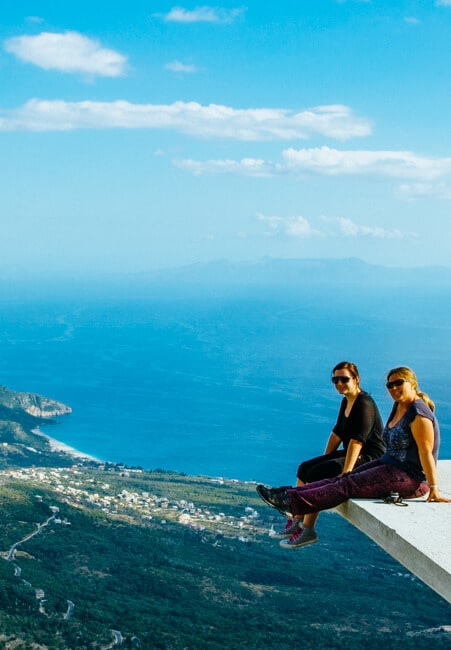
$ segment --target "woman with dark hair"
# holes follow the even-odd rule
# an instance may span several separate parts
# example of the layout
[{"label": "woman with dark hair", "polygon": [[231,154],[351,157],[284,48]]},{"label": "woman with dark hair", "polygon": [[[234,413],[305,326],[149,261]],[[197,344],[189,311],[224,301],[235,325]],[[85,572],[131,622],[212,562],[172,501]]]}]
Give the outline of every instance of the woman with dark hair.
[{"label": "woman with dark hair", "polygon": [[[385,447],[381,437],[383,426],[377,406],[371,396],[361,389],[358,369],[354,363],[344,361],[339,363],[333,368],[331,379],[339,395],[343,396],[336,423],[329,437],[324,454],[301,463],[297,472],[297,486],[302,486],[322,479],[334,477],[351,471],[361,465],[379,457],[384,453]],[[314,527],[319,513],[312,513],[303,517],[289,517],[285,526],[281,531],[269,533],[272,538],[281,540],[280,545],[285,549],[296,548],[318,542],[318,537]]]},{"label": "woman with dark hair", "polygon": [[381,458],[362,465],[353,471],[344,475],[296,487],[269,488],[263,485],[257,486],[257,492],[265,502],[291,517],[297,517],[335,507],[350,498],[384,498],[395,492],[405,498],[425,494],[422,483],[427,479],[429,490],[428,502],[451,502],[440,495],[437,481],[436,466],[440,441],[439,426],[434,414],[434,403],[424,392],[420,391],[417,379],[413,371],[406,367],[397,367],[388,372],[386,385],[394,401],[383,435],[387,450]]}]

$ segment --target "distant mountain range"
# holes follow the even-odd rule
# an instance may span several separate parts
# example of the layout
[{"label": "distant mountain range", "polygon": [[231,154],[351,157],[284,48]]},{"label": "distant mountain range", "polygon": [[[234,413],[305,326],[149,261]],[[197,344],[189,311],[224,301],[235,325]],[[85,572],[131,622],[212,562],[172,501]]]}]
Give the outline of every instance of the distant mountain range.
[{"label": "distant mountain range", "polygon": [[0,277],[0,299],[16,300],[24,295],[33,300],[41,295],[72,296],[76,295],[112,297],[151,297],[219,295],[258,293],[287,293],[337,287],[343,288],[364,287],[377,289],[387,287],[416,287],[427,290],[451,288],[451,267],[434,266],[416,267],[398,267],[369,264],[357,258],[325,259],[287,259],[266,257],[255,261],[242,262],[219,260],[139,273],[109,274],[83,274],[68,276],[55,274],[51,276],[39,275],[27,278]]},{"label": "distant mountain range", "polygon": [[403,267],[392,267],[369,264],[357,258],[333,259],[285,259],[268,257],[252,262],[231,262],[227,260],[220,260],[146,273],[125,276],[141,282],[174,284],[178,283],[191,284],[250,285],[282,285],[353,284],[368,283],[378,285],[393,283],[394,277],[397,283],[402,282],[406,284],[436,282],[446,285],[451,285],[451,268],[435,266],[407,268]]}]

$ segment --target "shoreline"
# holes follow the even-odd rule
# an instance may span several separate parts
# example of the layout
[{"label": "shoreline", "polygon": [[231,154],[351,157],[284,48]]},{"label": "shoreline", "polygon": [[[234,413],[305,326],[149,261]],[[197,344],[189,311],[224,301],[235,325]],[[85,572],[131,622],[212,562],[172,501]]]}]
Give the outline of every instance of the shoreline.
[{"label": "shoreline", "polygon": [[38,426],[36,429],[32,429],[32,433],[40,436],[46,439],[50,447],[51,451],[58,452],[62,452],[67,454],[75,458],[92,461],[98,463],[103,463],[107,461],[105,461],[93,456],[80,451],[42,432]]}]

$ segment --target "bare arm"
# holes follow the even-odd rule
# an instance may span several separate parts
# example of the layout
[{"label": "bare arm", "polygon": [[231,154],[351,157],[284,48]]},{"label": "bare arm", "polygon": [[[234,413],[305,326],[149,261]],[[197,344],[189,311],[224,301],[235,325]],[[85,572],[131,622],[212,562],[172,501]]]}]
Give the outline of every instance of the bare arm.
[{"label": "bare arm", "polygon": [[[437,477],[435,460],[432,453],[434,442],[434,431],[432,421],[427,418],[417,415],[411,425],[411,431],[418,448],[420,461],[428,482],[430,486],[437,486]],[[438,487],[431,487],[427,501],[442,502],[450,502],[451,500],[440,496]]]},{"label": "bare arm", "polygon": [[333,432],[331,432],[325,450],[324,454],[328,454],[334,452],[332,451],[336,451],[341,443],[341,440],[339,436],[338,436]]},{"label": "bare arm", "polygon": [[344,464],[342,474],[349,472],[353,470],[362,449],[363,443],[357,440],[351,439],[348,445]]}]

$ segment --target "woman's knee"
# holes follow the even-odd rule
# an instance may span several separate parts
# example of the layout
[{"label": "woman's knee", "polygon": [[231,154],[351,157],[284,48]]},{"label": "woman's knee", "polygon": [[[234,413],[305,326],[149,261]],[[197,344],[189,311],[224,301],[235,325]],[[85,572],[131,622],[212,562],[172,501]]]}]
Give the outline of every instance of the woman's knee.
[{"label": "woman's knee", "polygon": [[338,459],[333,461],[329,461],[320,464],[310,469],[307,474],[307,480],[306,482],[310,483],[318,481],[329,478],[333,478],[341,474],[343,465]]},{"label": "woman's knee", "polygon": [[307,471],[306,462],[302,462],[298,467],[296,476],[298,480],[302,481],[304,483],[308,482],[307,481],[307,477],[306,479],[308,473]]}]

